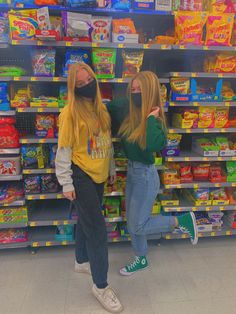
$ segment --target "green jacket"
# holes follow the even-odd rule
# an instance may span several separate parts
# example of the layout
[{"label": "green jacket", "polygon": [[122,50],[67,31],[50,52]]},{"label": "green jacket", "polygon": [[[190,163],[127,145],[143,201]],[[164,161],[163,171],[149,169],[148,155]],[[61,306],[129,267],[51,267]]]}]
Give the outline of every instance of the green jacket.
[{"label": "green jacket", "polygon": [[[127,157],[130,161],[135,161],[140,162],[146,164],[153,164],[155,160],[154,153],[159,152],[163,149],[166,143],[166,137],[162,122],[154,117],[155,116],[151,116],[147,119],[146,138],[146,149],[144,150],[136,143],[128,142],[126,138],[121,139],[125,153]],[[129,112],[129,103],[127,98],[122,98],[120,99],[114,100],[108,104],[108,110],[111,116],[114,123],[120,126],[128,114]]]}]

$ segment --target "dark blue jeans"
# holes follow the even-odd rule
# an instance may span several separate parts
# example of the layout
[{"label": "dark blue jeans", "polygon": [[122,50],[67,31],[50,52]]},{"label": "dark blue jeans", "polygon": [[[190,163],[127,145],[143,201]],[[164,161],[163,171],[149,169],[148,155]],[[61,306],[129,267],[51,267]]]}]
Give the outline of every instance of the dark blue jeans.
[{"label": "dark blue jeans", "polygon": [[73,174],[73,182],[76,194],[76,200],[73,202],[77,209],[78,215],[78,220],[76,230],[76,261],[79,263],[89,262],[91,269],[93,281],[97,286],[107,286],[108,260],[108,253],[107,234],[105,222],[101,209],[104,190],[104,184],[97,184],[84,172],[78,167],[72,164]]}]

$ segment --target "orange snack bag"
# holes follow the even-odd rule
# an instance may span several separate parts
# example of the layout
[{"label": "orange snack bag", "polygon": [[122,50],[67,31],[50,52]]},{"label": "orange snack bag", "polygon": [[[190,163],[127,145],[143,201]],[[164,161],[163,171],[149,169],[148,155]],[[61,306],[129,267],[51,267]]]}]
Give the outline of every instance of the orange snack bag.
[{"label": "orange snack bag", "polygon": [[229,14],[224,13],[220,14],[212,14],[208,16],[206,30],[207,30],[206,37],[205,45],[210,46],[230,46],[231,37],[233,28],[234,18],[234,14]]},{"label": "orange snack bag", "polygon": [[215,128],[227,128],[229,124],[229,109],[225,107],[217,107],[215,110]]},{"label": "orange snack bag", "polygon": [[132,19],[128,18],[124,19],[122,19],[112,20],[113,29],[113,33],[120,34],[136,34],[136,31],[134,23]]},{"label": "orange snack bag", "polygon": [[225,0],[211,0],[209,4],[209,11],[212,13],[222,13],[226,12],[227,6],[227,4]]},{"label": "orange snack bag", "polygon": [[214,126],[214,120],[215,108],[213,107],[200,107],[199,109],[199,113],[198,128],[213,128]]},{"label": "orange snack bag", "polygon": [[236,55],[230,54],[226,54],[220,54],[216,56],[215,68],[215,72],[220,73],[218,72],[229,73],[236,73]]},{"label": "orange snack bag", "polygon": [[207,13],[203,12],[177,11],[179,12],[175,12],[175,32],[177,43],[175,43],[181,45],[183,44],[202,45],[202,38],[203,28],[206,22]]}]

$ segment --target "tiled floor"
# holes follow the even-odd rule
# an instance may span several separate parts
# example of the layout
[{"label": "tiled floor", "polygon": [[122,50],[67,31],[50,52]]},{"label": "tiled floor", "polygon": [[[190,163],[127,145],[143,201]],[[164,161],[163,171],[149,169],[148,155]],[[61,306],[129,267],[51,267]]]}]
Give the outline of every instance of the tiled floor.
[{"label": "tiled floor", "polygon": [[[119,276],[118,271],[119,267],[131,257],[131,251],[129,244],[116,244],[110,245],[110,265],[109,280],[111,284],[119,294],[125,307],[124,313],[131,314],[211,314],[236,314],[236,238],[221,239],[201,239],[198,246],[193,248],[188,242],[179,240],[170,242],[163,241],[160,247],[150,242],[150,268],[129,278]],[[106,313],[100,306],[91,294],[91,278],[86,275],[80,275],[73,272],[73,248],[60,248],[40,249],[34,256],[27,250],[0,251],[0,314],[99,314]]]}]

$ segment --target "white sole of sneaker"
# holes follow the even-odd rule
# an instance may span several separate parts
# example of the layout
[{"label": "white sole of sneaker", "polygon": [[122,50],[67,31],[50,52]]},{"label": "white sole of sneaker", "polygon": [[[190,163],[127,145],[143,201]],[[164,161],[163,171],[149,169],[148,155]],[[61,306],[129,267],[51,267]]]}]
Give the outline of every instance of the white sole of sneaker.
[{"label": "white sole of sneaker", "polygon": [[198,242],[198,231],[196,222],[196,218],[193,212],[190,213],[192,219],[194,228],[195,236],[194,240],[192,241],[191,241],[193,245],[196,245]]},{"label": "white sole of sneaker", "polygon": [[149,268],[149,264],[148,266],[142,269],[140,269],[134,272],[129,273],[124,271],[123,271],[121,268],[119,272],[120,274],[120,275],[129,277],[130,276],[131,276],[136,273],[142,271],[143,271]]},{"label": "white sole of sneaker", "polygon": [[121,313],[124,309],[123,305],[122,308],[118,310],[112,310],[104,304],[97,294],[95,289],[93,286],[92,291],[92,292],[94,296],[100,304],[101,305],[102,305],[105,310],[111,313]]}]

